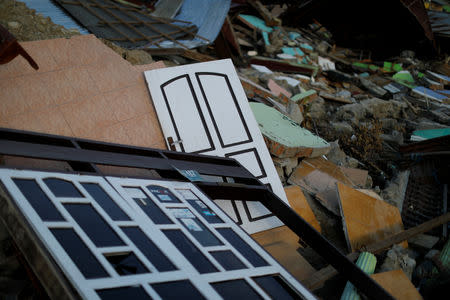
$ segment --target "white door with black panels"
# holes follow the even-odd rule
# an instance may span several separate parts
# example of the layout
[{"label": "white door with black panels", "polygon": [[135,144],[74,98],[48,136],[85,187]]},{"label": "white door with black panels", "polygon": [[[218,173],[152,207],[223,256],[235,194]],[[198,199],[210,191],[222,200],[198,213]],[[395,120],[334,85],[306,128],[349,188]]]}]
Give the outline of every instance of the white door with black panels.
[{"label": "white door with black panels", "polygon": [[[217,61],[187,65],[148,71],[144,72],[152,98],[168,147],[174,150],[184,152],[235,158],[264,184],[266,184],[287,204],[287,199],[281,183],[250,107],[246,96],[231,60],[227,59]],[[233,201],[217,199],[216,203],[223,209],[250,234],[283,225],[281,221],[277,218],[259,202],[243,202],[238,200]]]}]

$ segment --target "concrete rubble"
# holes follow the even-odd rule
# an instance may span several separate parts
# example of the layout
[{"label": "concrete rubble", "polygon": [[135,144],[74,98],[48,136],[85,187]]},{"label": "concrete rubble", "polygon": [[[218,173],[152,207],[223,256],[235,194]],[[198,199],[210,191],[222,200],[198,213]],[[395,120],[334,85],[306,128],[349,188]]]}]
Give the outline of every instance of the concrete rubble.
[{"label": "concrete rubble", "polygon": [[[227,19],[229,30],[224,26],[213,44],[187,49],[124,49],[112,41],[83,36],[78,31],[54,24],[50,18],[27,8],[25,2],[8,0],[0,3],[0,23],[12,33],[33,56],[42,58],[48,46],[42,41],[58,38],[90,40],[91,45],[104,44],[128,62],[117,62],[121,69],[102,61],[108,68],[102,74],[127,71],[134,79],[126,84],[117,74],[116,79],[121,88],[143,89],[142,72],[158,60],[157,68],[176,66],[225,58],[232,60],[281,182],[285,188],[291,207],[343,253],[365,252],[366,246],[379,243],[410,228],[405,221],[415,199],[422,196],[412,191],[411,168],[424,165],[431,175],[423,180],[439,188],[439,215],[447,213],[450,155],[450,68],[448,52],[423,57],[408,49],[398,49],[396,56],[367,55],[367,49],[344,48],[334,41],[332,31],[314,19],[295,27],[284,25],[285,20],[291,24],[296,5],[273,4],[268,1],[232,1]],[[132,101],[125,101],[131,92],[115,96],[114,103],[99,105],[98,100],[114,90],[105,79],[100,93],[93,88],[88,100],[96,103],[96,110],[111,110],[111,116],[100,126],[90,108],[83,108],[83,117],[67,119],[74,112],[57,101],[44,114],[42,109],[36,114],[31,102],[18,109],[11,93],[0,96],[0,127],[38,131],[141,146],[165,148],[150,95],[144,90]],[[412,238],[409,244],[403,240],[376,254],[378,262],[373,278],[394,294],[395,287],[389,286],[389,278],[397,278],[408,288],[408,295],[419,298],[425,278],[431,277],[436,258],[448,241],[446,224]],[[0,298],[19,299],[21,295],[37,295],[23,265],[23,260],[16,260],[10,234],[0,231]],[[280,235],[274,234],[258,233],[253,237],[264,242],[264,247],[290,271],[305,279],[320,268],[300,257],[309,274],[302,273],[293,263],[307,247],[287,233]],[[0,64],[0,83],[9,82],[16,76],[31,80],[39,77],[28,71],[20,74],[7,69],[8,64]],[[66,68],[54,56],[38,72],[63,72]],[[344,289],[345,283],[338,283],[339,287],[325,285],[317,291],[320,296],[328,296]],[[431,1],[426,11],[433,11],[437,7],[448,14],[448,5],[441,5],[439,1]],[[439,269],[439,282],[447,282],[449,273]],[[71,63],[70,68],[80,70],[88,67],[87,63]],[[142,109],[128,106],[137,101],[146,102]],[[44,119],[53,120],[57,116],[61,124],[51,121],[44,127],[40,126]],[[89,80],[80,75],[78,80],[89,86]],[[284,253],[282,246],[273,247],[275,243],[289,245]],[[145,122],[137,120],[142,113],[147,116]],[[86,97],[81,89],[73,93]],[[1,165],[11,158],[0,158]],[[435,251],[426,256],[424,249]],[[416,213],[422,214],[420,202]],[[138,139],[140,134],[145,135],[145,140]],[[29,85],[34,87],[41,78]],[[5,90],[14,88],[4,84]],[[111,50],[101,50],[110,55]],[[81,120],[87,124],[77,124]]]}]

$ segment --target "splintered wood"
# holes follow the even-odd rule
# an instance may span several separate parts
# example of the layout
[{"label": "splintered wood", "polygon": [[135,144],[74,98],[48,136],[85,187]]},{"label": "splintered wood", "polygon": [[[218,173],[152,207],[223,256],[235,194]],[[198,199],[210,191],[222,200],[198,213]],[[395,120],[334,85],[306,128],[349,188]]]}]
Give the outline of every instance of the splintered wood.
[{"label": "splintered wood", "polygon": [[[337,183],[340,208],[343,221],[344,231],[347,241],[348,247],[350,251],[357,251],[366,246],[385,239],[392,235],[403,231],[403,226],[399,210],[395,207],[383,201],[376,199],[354,189],[341,183]],[[407,248],[407,242],[401,244]]]},{"label": "splintered wood", "polygon": [[300,187],[294,185],[292,186],[284,187],[289,203],[294,211],[299,215],[307,222],[318,231],[321,232],[321,227],[307,201]]}]

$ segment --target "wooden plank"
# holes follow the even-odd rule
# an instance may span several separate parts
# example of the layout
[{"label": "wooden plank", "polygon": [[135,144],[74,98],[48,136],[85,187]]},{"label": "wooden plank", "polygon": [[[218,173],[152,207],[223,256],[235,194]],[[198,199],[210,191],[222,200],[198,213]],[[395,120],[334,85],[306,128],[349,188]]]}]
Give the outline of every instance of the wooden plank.
[{"label": "wooden plank", "polygon": [[395,244],[397,244],[408,239],[417,235],[428,231],[436,227],[446,223],[450,222],[450,212],[445,214],[431,220],[423,223],[417,226],[393,235],[388,238],[384,240],[370,245],[366,248],[368,252],[378,253],[386,249]]},{"label": "wooden plank", "polygon": [[321,232],[321,228],[319,223],[311,208],[308,203],[306,198],[303,193],[300,187],[295,185],[293,185],[284,188],[290,205],[294,211],[302,217],[306,221],[318,231]]},{"label": "wooden plank", "polygon": [[[357,251],[363,248],[367,251],[366,246],[384,240],[388,237],[403,230],[403,225],[399,209],[387,203],[369,196],[350,187],[338,182],[337,186],[339,198],[339,202],[348,248],[352,251]],[[403,246],[407,248],[407,243],[403,241]]]},{"label": "wooden plank", "polygon": [[301,64],[274,59],[263,57],[257,56],[251,58],[250,61],[251,64],[263,65],[274,71],[279,71],[287,73],[298,73],[314,77],[319,73],[319,67],[305,64]]},{"label": "wooden plank", "polygon": [[415,287],[411,282],[404,272],[400,269],[371,275],[371,277],[392,295],[395,299],[400,300],[416,300],[423,299],[422,297]]},{"label": "wooden plank", "polygon": [[186,58],[188,58],[199,62],[203,62],[212,61],[216,59],[208,55],[200,53],[194,50],[186,49],[185,49],[183,53],[181,55]]},{"label": "wooden plank", "polygon": [[242,57],[242,54],[239,43],[238,44],[237,38],[230,20],[228,16],[227,16],[221,30],[221,33],[227,42],[232,46],[239,57]]}]

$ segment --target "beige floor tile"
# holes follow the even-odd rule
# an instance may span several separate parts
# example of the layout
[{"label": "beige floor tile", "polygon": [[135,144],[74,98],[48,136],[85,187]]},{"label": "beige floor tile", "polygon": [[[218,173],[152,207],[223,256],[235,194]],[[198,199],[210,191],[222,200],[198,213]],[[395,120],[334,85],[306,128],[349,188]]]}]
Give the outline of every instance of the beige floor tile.
[{"label": "beige floor tile", "polygon": [[127,120],[133,118],[151,110],[148,94],[146,90],[142,89],[142,87],[137,85],[133,85],[131,86],[106,93],[105,95],[118,120],[121,121]]},{"label": "beige floor tile", "polygon": [[6,118],[13,115],[25,113],[28,109],[28,104],[27,100],[22,93],[20,86],[15,78],[6,79],[0,80],[1,101],[0,102],[0,118]]}]

